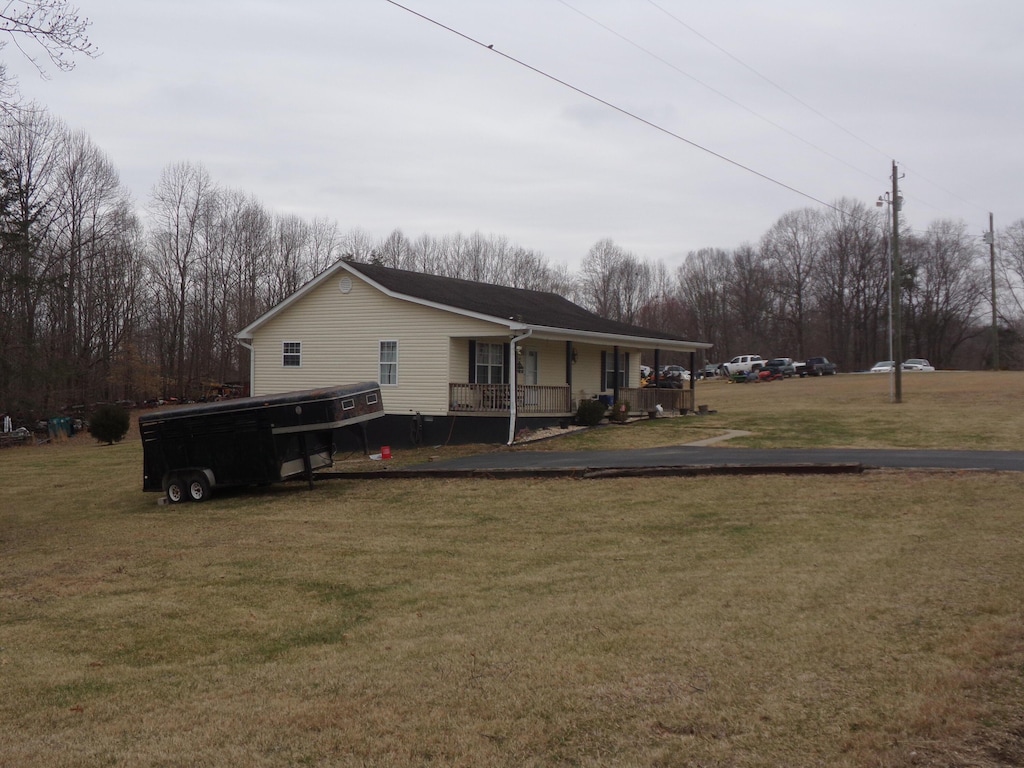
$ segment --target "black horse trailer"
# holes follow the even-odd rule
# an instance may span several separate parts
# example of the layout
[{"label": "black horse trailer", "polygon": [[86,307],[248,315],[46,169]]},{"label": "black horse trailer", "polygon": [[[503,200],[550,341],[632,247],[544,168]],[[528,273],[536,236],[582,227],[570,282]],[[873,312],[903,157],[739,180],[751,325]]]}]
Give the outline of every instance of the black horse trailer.
[{"label": "black horse trailer", "polygon": [[144,453],[143,491],[163,491],[171,503],[206,500],[213,488],[228,486],[267,484],[305,475],[311,483],[314,470],[333,465],[335,429],[358,429],[366,451],[365,422],[384,416],[379,384],[368,383],[229,400],[170,409],[138,417]]}]

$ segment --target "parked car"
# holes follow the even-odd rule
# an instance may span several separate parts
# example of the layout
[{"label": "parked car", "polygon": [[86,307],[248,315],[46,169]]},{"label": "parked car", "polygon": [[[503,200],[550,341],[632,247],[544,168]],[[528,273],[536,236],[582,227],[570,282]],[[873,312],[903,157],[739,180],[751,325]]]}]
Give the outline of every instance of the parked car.
[{"label": "parked car", "polygon": [[689,370],[681,366],[675,365],[668,365],[661,368],[661,375],[666,378],[677,379],[684,381],[689,381],[691,377]]},{"label": "parked car", "polygon": [[798,370],[800,377],[813,376],[834,375],[837,371],[837,367],[825,357],[809,357],[802,368]]},{"label": "parked car", "polygon": [[710,363],[697,371],[696,372],[697,380],[713,378],[719,375],[720,370],[720,366]]},{"label": "parked car", "polygon": [[793,358],[783,357],[769,359],[764,368],[769,371],[780,374],[784,377],[791,377],[796,374],[796,369]]},{"label": "parked car", "polygon": [[932,372],[936,370],[926,359],[916,358],[912,358],[906,360],[902,365],[902,370],[905,371]]},{"label": "parked car", "polygon": [[682,389],[685,383],[690,381],[691,376],[689,371],[681,366],[673,365],[660,367],[656,379],[653,374],[644,380],[643,386],[648,387],[669,388]]},{"label": "parked car", "polygon": [[877,362],[870,370],[869,373],[889,373],[893,371],[895,367],[895,363],[891,360]]}]

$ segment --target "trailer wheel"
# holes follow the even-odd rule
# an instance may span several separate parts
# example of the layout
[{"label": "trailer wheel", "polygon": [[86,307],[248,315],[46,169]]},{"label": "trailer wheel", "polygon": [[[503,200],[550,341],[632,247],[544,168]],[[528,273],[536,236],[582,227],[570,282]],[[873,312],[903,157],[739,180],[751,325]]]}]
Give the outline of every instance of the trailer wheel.
[{"label": "trailer wheel", "polygon": [[192,501],[199,502],[204,501],[209,497],[210,491],[210,484],[205,474],[201,472],[197,472],[190,476],[187,488],[189,497]]},{"label": "trailer wheel", "polygon": [[180,476],[174,475],[168,480],[166,490],[166,495],[169,502],[173,504],[181,503],[187,499],[186,492],[186,487],[184,482]]}]

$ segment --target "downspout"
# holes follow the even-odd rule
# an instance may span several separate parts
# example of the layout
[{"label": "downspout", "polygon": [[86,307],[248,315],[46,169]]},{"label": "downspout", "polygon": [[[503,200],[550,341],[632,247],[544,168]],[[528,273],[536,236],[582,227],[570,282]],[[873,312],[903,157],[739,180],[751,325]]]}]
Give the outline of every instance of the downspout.
[{"label": "downspout", "polygon": [[517,415],[517,385],[516,354],[518,341],[519,342],[528,338],[532,335],[532,329],[528,329],[524,334],[512,338],[509,345],[510,354],[509,365],[510,396],[509,400],[510,406],[510,417],[508,439],[507,444],[511,446],[514,440]]},{"label": "downspout", "polygon": [[250,352],[250,385],[249,392],[250,396],[254,395],[253,390],[254,377],[255,359],[255,352],[253,346],[240,338],[235,338],[238,344]]}]

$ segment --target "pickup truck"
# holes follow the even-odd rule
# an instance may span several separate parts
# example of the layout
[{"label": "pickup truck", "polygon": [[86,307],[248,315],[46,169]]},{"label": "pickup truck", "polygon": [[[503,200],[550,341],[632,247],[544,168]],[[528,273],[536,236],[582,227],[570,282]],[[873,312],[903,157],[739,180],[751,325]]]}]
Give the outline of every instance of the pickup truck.
[{"label": "pickup truck", "polygon": [[767,362],[759,355],[751,355],[740,355],[733,358],[728,362],[721,365],[721,369],[724,375],[728,377],[738,373],[748,373],[754,370],[758,370],[766,366]]},{"label": "pickup truck", "polygon": [[811,376],[834,375],[837,371],[837,367],[825,357],[810,357],[806,361],[797,371],[800,377]]}]

